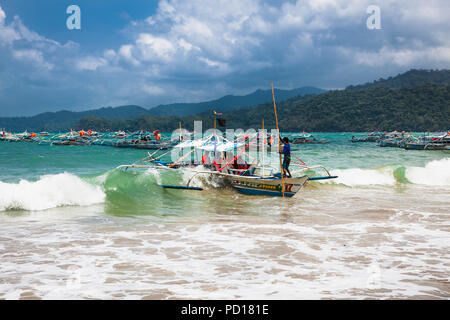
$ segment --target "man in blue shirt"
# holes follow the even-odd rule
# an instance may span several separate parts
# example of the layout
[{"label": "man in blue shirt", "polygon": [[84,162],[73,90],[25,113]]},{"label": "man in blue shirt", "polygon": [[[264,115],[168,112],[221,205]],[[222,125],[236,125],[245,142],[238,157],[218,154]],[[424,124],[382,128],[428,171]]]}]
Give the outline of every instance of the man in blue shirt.
[{"label": "man in blue shirt", "polygon": [[287,173],[289,178],[292,178],[292,176],[289,170],[289,167],[291,159],[291,155],[290,148],[289,139],[288,137],[284,137],[282,140],[284,144],[283,150],[281,152],[284,156],[282,167],[283,167],[283,173],[285,177]]}]

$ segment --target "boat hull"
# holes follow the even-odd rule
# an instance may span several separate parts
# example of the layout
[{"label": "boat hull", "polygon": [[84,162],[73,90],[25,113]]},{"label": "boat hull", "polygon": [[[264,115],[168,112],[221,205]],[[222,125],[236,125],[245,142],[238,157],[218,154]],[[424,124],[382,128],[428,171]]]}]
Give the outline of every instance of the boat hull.
[{"label": "boat hull", "polygon": [[[250,195],[273,196],[283,196],[282,189],[282,184],[281,179],[269,179],[265,178],[245,177],[231,177],[230,179],[232,187],[242,194]],[[284,195],[286,197],[293,197],[303,186],[308,180],[308,176],[304,176],[299,178],[288,178],[284,179],[284,184],[285,188]]]},{"label": "boat hull", "polygon": [[164,149],[169,149],[170,147],[170,145],[158,144],[131,144],[117,143],[113,146],[120,148],[124,148],[143,149],[151,150]]},{"label": "boat hull", "polygon": [[407,143],[404,145],[404,149],[411,150],[424,150],[426,144]]},{"label": "boat hull", "polygon": [[51,145],[60,146],[83,146],[90,145],[90,143],[88,142],[70,141],[55,141],[51,143]]},{"label": "boat hull", "polygon": [[424,147],[424,150],[448,150],[450,149],[450,145],[448,145],[440,143],[430,143]]}]

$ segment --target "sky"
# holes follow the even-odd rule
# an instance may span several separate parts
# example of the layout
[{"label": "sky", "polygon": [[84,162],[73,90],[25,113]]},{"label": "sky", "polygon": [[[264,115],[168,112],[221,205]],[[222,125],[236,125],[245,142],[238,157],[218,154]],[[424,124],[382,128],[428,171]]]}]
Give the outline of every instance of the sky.
[{"label": "sky", "polygon": [[[395,75],[411,69],[450,69],[450,7],[447,0],[303,0],[84,0],[0,0],[0,116],[28,116],[48,111],[69,110],[79,111],[108,106],[135,104],[148,108],[163,104],[179,102],[196,102],[215,99],[227,94],[246,94],[258,89],[269,89],[272,81],[277,88],[290,89],[305,86],[314,86],[327,89],[341,88]],[[68,30],[66,22],[70,15],[65,12],[69,5],[79,5],[82,29]],[[366,22],[374,12],[367,10],[373,4],[380,9],[381,29],[369,29]]]}]

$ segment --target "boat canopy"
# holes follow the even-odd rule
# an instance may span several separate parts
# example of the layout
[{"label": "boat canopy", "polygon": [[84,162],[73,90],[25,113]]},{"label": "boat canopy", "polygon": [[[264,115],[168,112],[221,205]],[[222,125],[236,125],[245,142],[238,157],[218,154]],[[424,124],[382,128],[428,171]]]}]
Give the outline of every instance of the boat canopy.
[{"label": "boat canopy", "polygon": [[223,138],[216,136],[217,140],[213,139],[214,135],[205,139],[187,140],[178,144],[173,148],[193,148],[206,151],[212,152],[216,151],[217,152],[228,152],[233,150],[244,146],[244,144],[240,142],[227,141]]},{"label": "boat canopy", "polygon": [[216,149],[216,152],[226,152],[234,150],[235,148],[239,148],[245,145],[241,143],[227,142],[219,142],[215,144],[214,143],[214,142],[209,141],[211,142],[207,144],[199,147],[197,148],[199,149],[212,152]]},{"label": "boat canopy", "polygon": [[197,148],[201,146],[201,145],[206,142],[203,140],[187,140],[180,143],[173,147],[176,148]]}]

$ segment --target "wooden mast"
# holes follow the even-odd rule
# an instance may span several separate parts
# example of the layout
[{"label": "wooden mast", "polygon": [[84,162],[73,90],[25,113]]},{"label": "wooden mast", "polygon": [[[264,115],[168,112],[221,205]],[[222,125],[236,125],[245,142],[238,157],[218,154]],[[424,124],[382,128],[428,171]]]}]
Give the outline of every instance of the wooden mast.
[{"label": "wooden mast", "polygon": [[[279,148],[279,154],[280,166],[281,176],[282,190],[282,194],[283,198],[285,197],[284,190],[284,174],[282,164],[282,159],[280,149],[281,145],[279,140],[278,142]],[[274,110],[276,123],[278,138],[281,139],[280,137],[280,133],[278,123],[276,105],[275,101],[273,84],[271,81],[272,94],[273,96]]]},{"label": "wooden mast", "polygon": [[265,145],[265,140],[267,136],[264,131],[264,117],[262,120],[262,135],[263,133],[262,142],[262,172],[263,178],[265,175],[265,167],[264,163]]},{"label": "wooden mast", "polygon": [[216,122],[217,118],[216,111],[214,111],[214,161],[217,166],[217,144],[216,127]]}]

